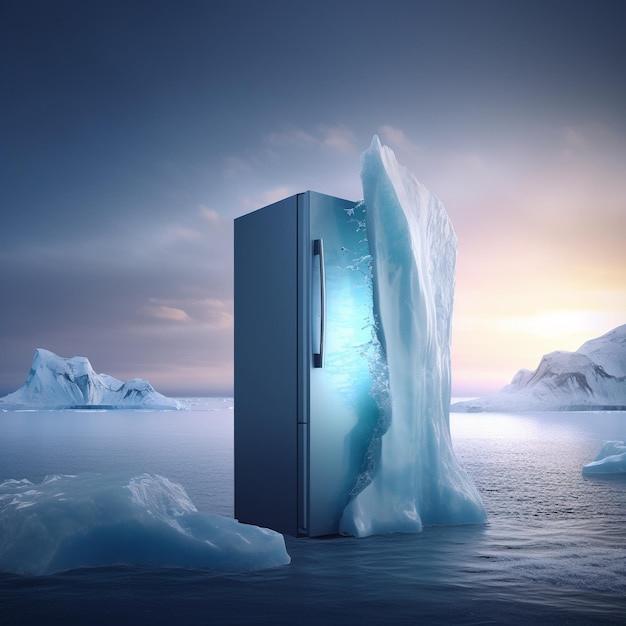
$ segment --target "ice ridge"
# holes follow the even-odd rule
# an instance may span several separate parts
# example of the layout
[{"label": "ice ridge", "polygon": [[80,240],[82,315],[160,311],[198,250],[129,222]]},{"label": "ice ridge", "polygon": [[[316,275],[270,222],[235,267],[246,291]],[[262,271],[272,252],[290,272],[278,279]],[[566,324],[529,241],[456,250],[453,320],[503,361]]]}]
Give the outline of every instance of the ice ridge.
[{"label": "ice ridge", "polygon": [[375,137],[363,156],[361,174],[366,212],[366,230],[372,262],[374,317],[383,365],[376,374],[387,376],[388,397],[380,402],[380,458],[374,476],[361,477],[360,483],[367,485],[352,498],[344,510],[340,526],[341,532],[359,537],[389,532],[420,532],[424,524],[460,524],[485,522],[486,515],[479,493],[454,456],[449,427],[450,384],[450,342],[457,239],[442,203],[396,161],[394,153]]}]

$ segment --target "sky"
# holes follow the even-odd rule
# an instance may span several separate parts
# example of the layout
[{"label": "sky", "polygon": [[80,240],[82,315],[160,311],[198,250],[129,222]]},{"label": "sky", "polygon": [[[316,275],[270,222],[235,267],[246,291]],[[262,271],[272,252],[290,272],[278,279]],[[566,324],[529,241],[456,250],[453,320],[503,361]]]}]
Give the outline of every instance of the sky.
[{"label": "sky", "polygon": [[233,394],[233,219],[271,202],[308,189],[355,200],[361,199],[360,156],[376,133],[419,180],[443,201],[459,239],[452,345],[452,393],[456,396],[484,394],[506,385],[519,368],[535,369],[543,353],[571,349],[626,322],[626,41],[626,2],[601,0],[316,1],[0,0],[0,395],[14,391],[25,381],[36,347],[45,348],[65,357],[88,356],[95,370],[121,379],[146,378],[162,393],[181,396]]}]

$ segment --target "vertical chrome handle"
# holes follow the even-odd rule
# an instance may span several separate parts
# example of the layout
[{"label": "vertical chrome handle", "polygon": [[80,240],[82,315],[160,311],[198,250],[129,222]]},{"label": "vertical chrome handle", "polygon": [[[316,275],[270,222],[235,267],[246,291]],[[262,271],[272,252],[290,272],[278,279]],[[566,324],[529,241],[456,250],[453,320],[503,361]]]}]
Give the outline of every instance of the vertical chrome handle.
[{"label": "vertical chrome handle", "polygon": [[319,260],[320,294],[320,307],[321,311],[320,318],[319,349],[319,353],[313,353],[313,368],[322,368],[324,365],[324,347],[325,341],[326,295],[325,272],[323,239],[315,239],[313,242],[313,257],[317,256]]}]

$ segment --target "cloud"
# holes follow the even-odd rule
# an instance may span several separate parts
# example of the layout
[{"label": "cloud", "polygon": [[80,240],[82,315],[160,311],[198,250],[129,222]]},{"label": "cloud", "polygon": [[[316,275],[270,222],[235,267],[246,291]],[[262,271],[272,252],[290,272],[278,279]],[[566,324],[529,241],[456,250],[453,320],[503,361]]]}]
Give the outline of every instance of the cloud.
[{"label": "cloud", "polygon": [[223,171],[225,178],[240,178],[249,175],[253,169],[252,163],[248,160],[240,156],[229,156],[225,158],[225,162]]},{"label": "cloud", "polygon": [[383,143],[391,144],[391,147],[400,148],[406,150],[414,150],[415,147],[405,134],[403,130],[389,125],[382,125],[378,131]]},{"label": "cloud", "polygon": [[301,146],[309,146],[317,144],[318,142],[314,136],[302,129],[293,126],[289,126],[281,131],[270,133],[267,138],[267,142],[272,146],[282,146],[286,145]]},{"label": "cloud", "polygon": [[264,206],[280,200],[284,198],[294,194],[295,192],[291,187],[285,186],[280,186],[265,191],[263,194],[263,198]]},{"label": "cloud", "polygon": [[177,242],[182,241],[186,242],[191,241],[196,241],[202,239],[202,234],[198,231],[194,229],[186,227],[176,226],[169,229],[169,230],[166,234],[169,238],[171,242]]},{"label": "cloud", "polygon": [[355,140],[354,133],[349,129],[343,125],[333,126],[320,125],[316,126],[314,130],[309,131],[293,126],[289,126],[278,132],[274,132],[267,136],[267,143],[272,147],[277,147],[290,146],[302,148],[309,147],[315,147],[337,152],[352,152],[355,148]]},{"label": "cloud", "polygon": [[260,192],[253,196],[247,196],[243,198],[243,204],[247,210],[255,210],[263,207],[293,195],[298,192],[294,187],[286,186],[278,186]]},{"label": "cloud", "polygon": [[348,128],[341,126],[336,127],[322,127],[321,132],[323,138],[322,141],[323,146],[332,150],[342,152],[349,152],[355,149],[355,141],[354,134]]},{"label": "cloud", "polygon": [[218,212],[204,205],[198,206],[201,217],[208,222],[213,225],[219,225],[221,222],[221,218]]},{"label": "cloud", "polygon": [[224,300],[217,298],[190,298],[168,299],[151,298],[143,308],[143,312],[153,319],[186,324],[193,324],[197,329],[230,330],[234,327],[233,305],[231,300]]},{"label": "cloud", "polygon": [[169,321],[186,323],[192,321],[192,319],[183,309],[164,305],[162,304],[150,304],[145,307],[145,312],[150,316],[159,320],[164,320]]},{"label": "cloud", "polygon": [[212,330],[232,330],[234,326],[233,304],[232,300],[215,298],[206,298],[196,300],[188,301],[187,308],[193,311],[195,319],[204,326]]}]

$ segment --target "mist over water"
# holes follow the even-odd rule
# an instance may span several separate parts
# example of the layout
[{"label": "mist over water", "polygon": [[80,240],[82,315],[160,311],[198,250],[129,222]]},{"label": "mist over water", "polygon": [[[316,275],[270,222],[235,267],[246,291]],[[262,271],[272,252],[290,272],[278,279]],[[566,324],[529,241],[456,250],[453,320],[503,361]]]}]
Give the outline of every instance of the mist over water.
[{"label": "mist over water", "polygon": [[[455,453],[477,486],[487,509],[488,521],[485,525],[425,528],[422,534],[320,540],[286,538],[292,565],[254,573],[225,575],[207,571],[125,566],[75,570],[42,578],[0,574],[0,623],[27,624],[42,622],[54,614],[57,623],[168,623],[183,619],[191,623],[316,623],[528,623],[621,623],[626,606],[626,478],[594,479],[582,478],[581,466],[593,459],[606,439],[626,440],[626,412],[605,413],[487,414],[451,414],[451,428]],[[233,516],[232,401],[199,399],[188,412],[118,411],[41,411],[0,413],[0,480],[27,478],[36,483],[48,474],[98,472],[158,473],[181,484],[198,510]]]}]

